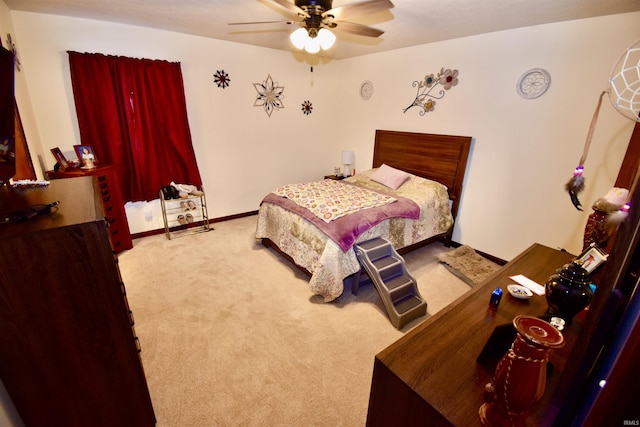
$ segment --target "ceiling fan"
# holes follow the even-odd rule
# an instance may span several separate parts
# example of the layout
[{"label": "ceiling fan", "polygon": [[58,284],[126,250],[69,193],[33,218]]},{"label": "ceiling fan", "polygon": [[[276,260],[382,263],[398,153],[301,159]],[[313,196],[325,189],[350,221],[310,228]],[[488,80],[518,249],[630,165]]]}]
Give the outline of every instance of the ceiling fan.
[{"label": "ceiling fan", "polygon": [[296,14],[300,20],[251,22],[243,22],[229,23],[229,25],[242,25],[276,23],[297,24],[301,26],[289,36],[291,41],[298,49],[304,49],[310,53],[317,53],[320,49],[327,50],[332,46],[336,38],[329,29],[333,29],[360,36],[371,37],[378,37],[384,33],[383,31],[364,25],[342,20],[361,15],[367,15],[390,9],[394,7],[393,3],[389,0],[367,0],[355,3],[351,3],[333,8],[331,0],[294,0],[294,4],[287,0],[271,0],[288,11]]}]

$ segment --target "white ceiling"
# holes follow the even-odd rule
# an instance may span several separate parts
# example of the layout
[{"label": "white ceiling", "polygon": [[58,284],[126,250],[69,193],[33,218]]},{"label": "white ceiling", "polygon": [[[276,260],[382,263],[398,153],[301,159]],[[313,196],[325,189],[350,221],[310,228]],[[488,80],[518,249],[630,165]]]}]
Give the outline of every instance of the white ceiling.
[{"label": "white ceiling", "polygon": [[[385,31],[380,38],[372,38],[349,35],[336,30],[337,41],[333,48],[321,55],[326,57],[340,59],[450,39],[527,26],[636,11],[640,11],[640,0],[392,0],[395,7],[387,11],[348,20]],[[3,0],[11,10],[26,11],[116,22],[196,35],[234,42],[284,50],[293,50],[287,35],[298,27],[284,23],[230,26],[229,22],[284,21],[297,18],[282,7],[270,0]],[[352,0],[334,0],[333,7],[356,2]]]}]

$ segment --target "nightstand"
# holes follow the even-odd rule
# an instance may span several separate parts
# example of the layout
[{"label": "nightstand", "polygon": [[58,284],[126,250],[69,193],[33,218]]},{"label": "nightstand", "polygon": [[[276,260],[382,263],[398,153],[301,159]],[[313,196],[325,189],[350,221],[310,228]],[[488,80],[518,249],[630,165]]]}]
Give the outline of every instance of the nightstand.
[{"label": "nightstand", "polygon": [[327,175],[323,177],[325,178],[324,179],[341,180],[347,177],[343,176],[329,175]]}]

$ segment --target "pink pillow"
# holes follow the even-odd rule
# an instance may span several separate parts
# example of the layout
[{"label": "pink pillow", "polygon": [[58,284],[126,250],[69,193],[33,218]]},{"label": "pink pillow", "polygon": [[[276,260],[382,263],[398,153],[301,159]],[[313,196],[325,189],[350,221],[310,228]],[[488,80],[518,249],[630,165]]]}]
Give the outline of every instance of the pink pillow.
[{"label": "pink pillow", "polygon": [[405,182],[410,178],[409,174],[403,171],[396,169],[385,164],[384,164],[378,168],[378,169],[371,178],[372,180],[382,184],[392,189],[396,190]]}]

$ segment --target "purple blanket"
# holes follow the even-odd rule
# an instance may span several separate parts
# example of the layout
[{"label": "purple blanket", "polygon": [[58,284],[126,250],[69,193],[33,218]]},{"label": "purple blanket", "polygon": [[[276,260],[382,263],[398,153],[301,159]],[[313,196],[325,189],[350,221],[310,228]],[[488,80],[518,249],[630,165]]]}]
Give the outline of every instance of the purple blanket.
[{"label": "purple blanket", "polygon": [[384,206],[369,208],[361,210],[326,223],[307,209],[300,206],[288,198],[269,193],[262,202],[272,203],[299,215],[312,223],[330,238],[339,245],[343,252],[347,252],[357,240],[360,235],[384,220],[394,217],[399,217],[413,219],[418,219],[420,214],[420,207],[412,200],[394,195],[397,201]]}]

